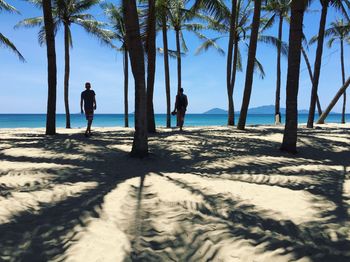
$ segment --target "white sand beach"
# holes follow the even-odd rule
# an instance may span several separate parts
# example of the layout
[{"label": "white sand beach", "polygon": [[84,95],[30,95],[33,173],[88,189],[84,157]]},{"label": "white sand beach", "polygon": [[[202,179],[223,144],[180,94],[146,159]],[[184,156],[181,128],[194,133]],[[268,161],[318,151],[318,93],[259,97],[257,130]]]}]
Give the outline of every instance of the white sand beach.
[{"label": "white sand beach", "polygon": [[133,159],[128,156],[132,143],[132,129],[120,128],[94,128],[94,135],[88,139],[83,136],[84,129],[58,129],[58,135],[54,137],[44,136],[44,129],[0,129],[0,260],[11,261],[231,261],[350,261],[350,125],[327,124],[318,126],[312,130],[303,127],[299,128],[298,154],[292,155],[279,151],[284,126],[252,126],[243,131],[227,127],[199,127],[185,128],[184,132],[167,129],[159,129],[157,134],[150,137],[150,156],[146,159]]}]

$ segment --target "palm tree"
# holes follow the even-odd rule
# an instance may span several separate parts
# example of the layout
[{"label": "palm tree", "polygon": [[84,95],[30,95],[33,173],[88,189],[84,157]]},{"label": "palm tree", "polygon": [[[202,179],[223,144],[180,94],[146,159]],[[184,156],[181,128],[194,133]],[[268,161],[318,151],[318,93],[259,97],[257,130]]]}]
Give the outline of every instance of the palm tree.
[{"label": "palm tree", "polygon": [[129,66],[128,51],[126,40],[125,21],[122,8],[118,7],[111,3],[103,4],[102,7],[105,13],[109,20],[109,22],[113,30],[113,34],[112,38],[115,39],[121,43],[121,47],[116,50],[123,52],[123,63],[124,69],[123,67],[124,75],[124,126],[129,128],[128,109],[128,70]]},{"label": "palm tree", "polygon": [[145,75],[144,54],[140,32],[139,19],[135,0],[123,0],[123,9],[125,21],[127,44],[129,48],[129,53],[131,64],[131,66],[135,82],[135,130],[133,143],[132,147],[131,156],[136,157],[144,157],[148,155],[148,146],[146,112],[147,109],[146,104],[146,92]]},{"label": "palm tree", "polygon": [[257,45],[259,30],[260,22],[261,0],[255,0],[254,5],[254,12],[252,24],[252,29],[249,47],[246,74],[244,93],[240,115],[238,124],[237,129],[243,130],[245,127],[247,112],[249,104],[251,92],[253,81],[253,74],[254,70],[255,60]]},{"label": "palm tree", "polygon": [[[66,116],[66,128],[71,128],[69,106],[69,88],[70,66],[70,49],[72,46],[73,41],[70,26],[74,24],[81,26],[88,32],[98,37],[104,43],[110,44],[110,32],[100,28],[105,24],[95,20],[91,14],[83,13],[99,3],[101,0],[54,0],[53,13],[55,32],[61,24],[64,29],[64,39],[65,61],[64,86],[64,100]],[[17,26],[33,27],[34,26],[42,26],[43,22],[43,17],[36,17],[23,20]],[[39,43],[43,43],[45,36],[43,28],[40,29],[39,36]],[[37,6],[42,6],[42,0],[29,0]]]},{"label": "palm tree", "polygon": [[[242,71],[242,63],[240,43],[242,42],[246,45],[246,39],[251,37],[245,33],[251,28],[251,23],[249,19],[251,15],[251,1],[246,2],[244,6],[241,5],[244,4],[243,0],[238,0],[236,7],[236,12],[233,37],[231,32],[232,28],[232,7],[230,12],[229,7],[223,6],[222,14],[218,15],[222,17],[219,20],[210,18],[205,18],[209,24],[208,28],[216,31],[220,33],[220,36],[212,38],[208,38],[202,35],[201,38],[205,40],[197,50],[197,54],[210,48],[213,48],[219,52],[219,54],[225,54],[224,50],[218,45],[217,41],[225,37],[229,37],[226,77],[227,82],[228,104],[228,125],[234,125],[235,121],[234,114],[233,91],[234,91],[235,82],[237,71]],[[277,46],[278,39],[272,37],[259,34],[258,41],[272,45]],[[257,58],[255,58],[255,65],[254,70],[259,71],[261,78],[264,78],[265,74],[263,67]],[[283,54],[287,53],[287,47],[285,43],[282,43],[282,52]],[[232,45],[231,40],[233,43],[233,52],[231,48]]]},{"label": "palm tree", "polygon": [[296,153],[297,133],[298,114],[297,109],[297,100],[299,84],[300,64],[302,41],[303,32],[302,30],[304,13],[308,2],[307,0],[295,0],[291,2],[291,17],[289,39],[288,67],[287,80],[287,84],[286,88],[287,92],[286,101],[286,120],[282,144],[280,149],[289,153]]},{"label": "palm tree", "polygon": [[169,9],[168,0],[159,0],[156,2],[157,6],[157,10],[159,10],[160,22],[160,26],[162,29],[163,46],[164,58],[164,67],[165,77],[166,97],[167,111],[166,123],[166,127],[169,128],[171,127],[171,108],[170,87],[170,83],[169,62],[168,41],[167,34],[167,27],[168,29],[167,22],[168,11]]},{"label": "palm tree", "polygon": [[[342,83],[344,86],[345,82],[345,76],[344,55],[344,41],[349,38],[350,27],[345,24],[343,20],[344,19],[341,19],[331,23],[331,27],[329,28],[325,31],[325,36],[326,38],[330,38],[327,44],[330,49],[335,41],[339,41],[340,43],[340,55],[341,71]],[[345,119],[346,97],[346,93],[345,91],[343,95],[343,99],[342,116],[341,123],[345,123]]]},{"label": "palm tree", "polygon": [[146,49],[147,57],[147,122],[148,132],[155,133],[156,131],[154,112],[153,99],[154,89],[154,85],[156,61],[156,17],[155,0],[148,0],[148,4],[147,27]]},{"label": "palm tree", "polygon": [[48,97],[47,108],[46,131],[46,135],[56,135],[56,96],[57,78],[56,55],[55,48],[54,23],[53,19],[52,14],[51,0],[43,0],[43,7],[44,25],[46,37],[47,54],[48,66]]},{"label": "palm tree", "polygon": [[[232,0],[231,5],[230,23],[229,28],[229,34],[228,51],[227,55],[226,74],[226,80],[228,99],[228,125],[234,126],[234,112],[233,91],[235,82],[235,78],[237,70],[238,47],[237,30],[236,28],[239,15],[239,7],[237,15],[237,0]],[[231,70],[233,66],[234,70]],[[234,55],[233,52],[233,47],[234,49]],[[240,0],[239,3],[240,5]]]},{"label": "palm tree", "polygon": [[188,0],[169,0],[169,11],[168,13],[171,26],[175,32],[176,42],[177,71],[178,85],[178,92],[181,87],[181,48],[185,52],[189,51],[188,50],[183,34],[184,30],[195,33],[204,28],[203,24],[197,23],[190,23],[191,20],[197,17],[197,14],[190,9],[186,9],[186,5],[191,1]]},{"label": "palm tree", "polygon": [[[21,61],[25,61],[24,57],[22,55],[17,49],[15,45],[6,37],[2,34],[0,32],[0,44],[1,44],[8,48],[16,54]],[[19,13],[17,9],[4,1],[5,0],[0,0],[0,11],[4,10],[12,13]]]},{"label": "palm tree", "polygon": [[[278,34],[277,57],[277,76],[276,84],[275,107],[275,116],[280,114],[280,99],[281,77],[281,46],[283,30],[283,21],[288,15],[288,14],[290,7],[290,0],[270,0],[267,4],[263,9],[268,12],[272,13],[271,17],[267,23],[267,25],[274,23],[274,22],[277,16],[278,18]],[[276,119],[280,124],[280,119],[276,117]]]},{"label": "palm tree", "polygon": [[327,14],[329,2],[329,0],[320,0],[322,7],[320,22],[318,37],[318,42],[317,46],[315,63],[314,67],[313,82],[311,96],[311,97],[308,120],[307,125],[308,128],[313,128],[314,116],[315,112],[315,108],[317,97],[317,93],[321,66],[323,49],[324,35],[326,23]]}]

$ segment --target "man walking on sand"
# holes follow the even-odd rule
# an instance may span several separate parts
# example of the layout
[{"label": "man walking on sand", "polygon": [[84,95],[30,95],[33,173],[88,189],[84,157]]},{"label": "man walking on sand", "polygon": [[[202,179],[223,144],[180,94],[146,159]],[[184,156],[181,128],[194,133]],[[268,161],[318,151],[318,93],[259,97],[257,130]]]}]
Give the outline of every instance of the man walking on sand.
[{"label": "man walking on sand", "polygon": [[[86,82],[85,85],[86,90],[81,93],[81,99],[80,103],[81,111],[82,115],[85,111],[86,120],[88,121],[87,126],[87,130],[86,128],[85,135],[86,137],[90,135],[91,135],[91,127],[94,115],[94,110],[96,110],[96,104],[95,93],[93,90],[89,90],[91,89],[91,84],[88,82]],[[84,105],[84,111],[83,108],[83,103]]]},{"label": "man walking on sand", "polygon": [[186,95],[182,92],[184,92],[184,88],[180,88],[178,93],[176,97],[175,108],[173,112],[174,114],[176,111],[177,117],[177,121],[179,128],[180,126],[180,131],[182,131],[184,123],[185,114],[187,109],[188,104],[188,100]]}]

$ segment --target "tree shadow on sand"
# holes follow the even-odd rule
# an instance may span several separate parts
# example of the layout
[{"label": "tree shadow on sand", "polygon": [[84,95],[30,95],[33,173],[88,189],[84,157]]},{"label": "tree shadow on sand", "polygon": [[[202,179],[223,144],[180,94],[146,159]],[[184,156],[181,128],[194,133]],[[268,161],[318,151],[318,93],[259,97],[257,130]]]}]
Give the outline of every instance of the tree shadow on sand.
[{"label": "tree shadow on sand", "polygon": [[[263,140],[264,136],[281,133],[281,129],[271,127],[267,130],[251,129],[243,132],[222,128],[210,128],[183,132],[162,132],[150,138],[151,155],[147,160],[130,159],[126,154],[132,143],[132,133],[127,131],[103,131],[88,139],[79,134],[66,134],[51,138],[34,134],[12,136],[1,139],[0,158],[3,163],[16,163],[24,168],[0,169],[0,178],[17,177],[19,181],[26,176],[41,177],[33,182],[22,184],[0,183],[0,201],[22,201],[19,194],[23,194],[27,197],[33,196],[36,205],[25,203],[23,208],[9,210],[7,220],[0,224],[0,259],[6,261],[32,261],[34,256],[36,261],[65,260],[67,248],[80,239],[76,235],[86,230],[92,218],[99,218],[105,196],[125,180],[139,177],[141,183],[137,186],[130,186],[124,214],[131,221],[122,229],[128,237],[131,247],[124,261],[207,261],[216,260],[227,246],[245,243],[253,249],[246,249],[248,259],[250,251],[257,255],[273,250],[286,261],[308,257],[311,261],[350,261],[349,196],[344,194],[344,183],[349,180],[348,165],[350,157],[349,150],[336,152],[328,147],[349,148],[348,140],[329,141],[335,129],[320,129],[315,137],[307,130],[301,130],[299,145],[300,153],[294,157],[278,152],[279,142]],[[217,194],[204,187],[183,178],[173,177],[170,173],[191,174],[203,179],[214,179],[283,188],[290,190],[307,192],[315,197],[313,205],[321,218],[317,221],[297,224],[290,220],[271,217],[269,213],[225,194]],[[180,188],[199,198],[203,201],[164,201],[153,185],[154,175],[171,184],[175,189]],[[73,186],[78,183],[90,183],[91,187],[84,187],[76,193],[53,197],[54,201],[44,200],[34,196],[40,192],[51,193],[59,186]],[[350,130],[345,128],[339,134],[341,139]],[[323,201],[332,202],[331,208],[324,208]],[[318,166],[323,166],[317,170],[309,167]],[[233,250],[232,261],[236,258]]]}]

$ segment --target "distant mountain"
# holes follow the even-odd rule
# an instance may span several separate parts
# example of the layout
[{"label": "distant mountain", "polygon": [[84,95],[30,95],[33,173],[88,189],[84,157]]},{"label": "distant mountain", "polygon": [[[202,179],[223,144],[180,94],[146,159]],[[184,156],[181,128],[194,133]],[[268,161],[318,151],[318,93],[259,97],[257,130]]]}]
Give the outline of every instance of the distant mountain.
[{"label": "distant mountain", "polygon": [[218,108],[215,108],[211,109],[203,113],[204,114],[227,114],[228,112],[228,111]]},{"label": "distant mountain", "polygon": [[[248,114],[274,114],[275,112],[275,106],[273,105],[264,105],[266,106],[261,106],[253,108],[248,109]],[[285,114],[285,108],[280,108],[280,110],[281,114]],[[238,111],[237,113],[239,113]]]},{"label": "distant mountain", "polygon": [[[275,106],[273,105],[264,105],[266,106],[262,106],[251,108],[248,109],[248,114],[274,114],[275,112]],[[214,108],[202,113],[205,114],[227,114],[228,112],[229,111],[222,109],[218,108]],[[308,114],[308,110],[303,110],[305,109],[297,111],[300,114]],[[280,108],[281,114],[285,114],[286,110],[285,108]],[[235,111],[236,114],[239,114],[239,111]]]}]

